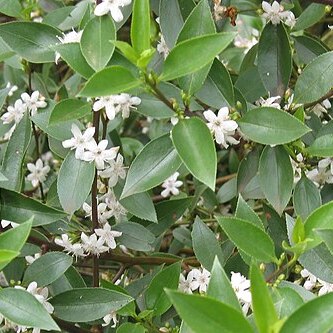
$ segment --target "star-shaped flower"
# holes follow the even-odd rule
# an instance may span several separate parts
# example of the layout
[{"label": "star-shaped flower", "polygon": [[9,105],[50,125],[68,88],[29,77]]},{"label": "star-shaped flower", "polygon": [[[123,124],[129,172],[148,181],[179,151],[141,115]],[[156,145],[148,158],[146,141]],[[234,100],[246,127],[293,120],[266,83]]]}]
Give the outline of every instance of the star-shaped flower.
[{"label": "star-shaped flower", "polygon": [[116,231],[112,231],[110,226],[109,223],[105,223],[103,227],[103,229],[95,229],[95,234],[101,238],[107,245],[110,249],[115,249],[116,247],[115,237],[120,237],[122,234],[122,232]]},{"label": "star-shaped flower", "polygon": [[162,187],[165,188],[161,193],[161,194],[163,197],[167,197],[171,192],[173,195],[177,195],[179,194],[179,190],[178,187],[182,186],[183,182],[178,180],[177,179],[180,173],[176,172],[175,173],[163,182]]},{"label": "star-shaped flower", "polygon": [[43,161],[40,159],[36,160],[36,164],[30,163],[27,164],[27,167],[30,172],[31,173],[27,176],[27,180],[31,181],[33,187],[35,187],[40,183],[44,182],[49,171],[50,171],[50,167],[48,165],[44,166]]},{"label": "star-shaped flower", "polygon": [[113,19],[117,22],[121,22],[123,19],[123,15],[119,7],[123,7],[129,5],[131,2],[131,0],[102,0],[102,2],[98,4],[95,8],[94,13],[97,16],[102,16],[109,13],[110,12]]}]

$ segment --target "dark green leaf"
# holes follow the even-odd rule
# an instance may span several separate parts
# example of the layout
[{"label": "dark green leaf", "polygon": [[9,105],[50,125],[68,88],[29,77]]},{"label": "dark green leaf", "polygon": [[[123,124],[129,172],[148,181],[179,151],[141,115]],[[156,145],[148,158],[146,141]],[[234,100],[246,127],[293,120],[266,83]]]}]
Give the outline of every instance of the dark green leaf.
[{"label": "dark green leaf", "polygon": [[333,135],[331,134],[328,134],[317,137],[315,140],[311,145],[311,146],[307,148],[307,151],[310,155],[324,157],[331,157],[333,154]]},{"label": "dark green leaf", "polygon": [[310,27],[319,21],[325,16],[325,5],[320,4],[316,3],[312,3],[307,7],[297,19],[295,26],[293,27],[293,31],[296,31],[303,30]]},{"label": "dark green leaf", "polygon": [[22,8],[20,3],[19,0],[10,0],[12,1],[4,0],[0,0],[0,12],[8,16],[17,17],[19,17]]}]

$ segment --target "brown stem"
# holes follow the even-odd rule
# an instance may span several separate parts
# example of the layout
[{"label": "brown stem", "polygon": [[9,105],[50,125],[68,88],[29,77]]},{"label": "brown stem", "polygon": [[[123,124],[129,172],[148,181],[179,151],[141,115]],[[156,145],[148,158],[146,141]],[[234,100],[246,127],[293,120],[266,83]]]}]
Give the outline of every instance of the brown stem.
[{"label": "brown stem", "polygon": [[310,108],[314,106],[319,103],[323,102],[324,100],[328,99],[333,96],[333,90],[332,88],[329,92],[319,99],[315,101],[310,103],[304,104],[304,107],[305,109]]},{"label": "brown stem", "polygon": [[119,269],[115,275],[112,280],[112,283],[116,283],[116,282],[121,276],[124,272],[126,268],[126,265],[121,265],[120,269]]},{"label": "brown stem", "polygon": [[102,139],[102,140],[106,139],[107,131],[107,127],[109,119],[107,117],[105,113],[102,113],[101,118],[103,126]]}]

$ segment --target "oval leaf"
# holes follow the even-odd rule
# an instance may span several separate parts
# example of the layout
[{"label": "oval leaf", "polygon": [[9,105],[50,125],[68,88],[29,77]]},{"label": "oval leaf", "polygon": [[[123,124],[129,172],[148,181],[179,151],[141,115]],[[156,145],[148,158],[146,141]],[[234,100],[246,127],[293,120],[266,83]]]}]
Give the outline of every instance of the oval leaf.
[{"label": "oval leaf", "polygon": [[130,167],[122,195],[122,198],[138,193],[146,191],[160,184],[174,173],[181,166],[181,161],[177,153],[172,144],[169,134],[167,134],[156,139],[147,144],[135,158]]},{"label": "oval leaf", "polygon": [[307,151],[310,155],[322,157],[329,157],[333,156],[333,135],[331,134],[327,134],[319,137],[315,139],[311,146],[307,148]]},{"label": "oval leaf", "polygon": [[57,183],[57,191],[61,205],[65,211],[71,214],[80,208],[89,195],[95,174],[95,165],[75,158],[75,154],[72,150],[64,160],[59,171]]},{"label": "oval leaf", "polygon": [[193,118],[181,120],[176,124],[171,133],[173,143],[180,157],[185,165],[195,178],[199,180],[215,191],[215,185],[217,165],[217,160],[215,146],[210,131],[204,122],[198,118],[194,117]]},{"label": "oval leaf", "polygon": [[284,111],[275,108],[267,107],[263,107],[261,108],[256,108],[248,111],[239,121],[239,125],[242,132],[250,139],[256,142],[264,144],[281,144],[288,143],[297,139],[311,130],[296,118]]},{"label": "oval leaf", "polygon": [[217,220],[220,225],[227,235],[228,237],[236,246],[247,254],[259,261],[268,262],[276,261],[274,246],[272,239],[260,228],[245,220],[235,218],[216,216]]}]

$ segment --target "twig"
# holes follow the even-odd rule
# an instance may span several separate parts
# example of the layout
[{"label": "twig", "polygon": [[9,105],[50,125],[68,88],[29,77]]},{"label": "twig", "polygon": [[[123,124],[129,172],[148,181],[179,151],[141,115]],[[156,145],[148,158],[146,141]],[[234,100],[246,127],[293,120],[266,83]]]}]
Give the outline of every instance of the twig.
[{"label": "twig", "polygon": [[332,88],[329,92],[319,99],[315,101],[310,103],[304,104],[304,107],[305,109],[310,108],[314,106],[319,103],[323,102],[324,100],[328,99],[333,96],[333,90]]}]

